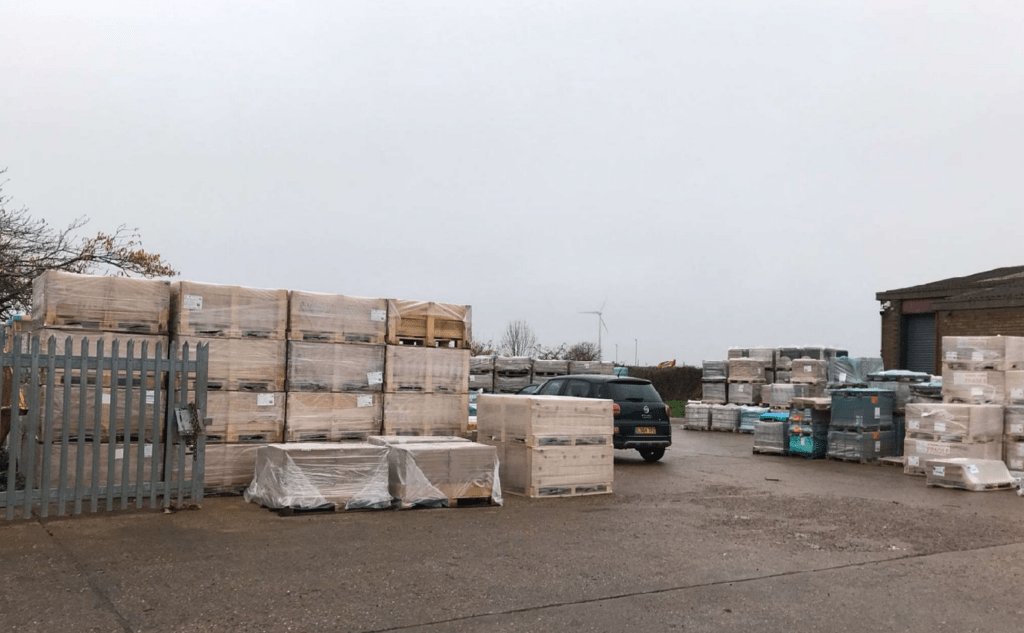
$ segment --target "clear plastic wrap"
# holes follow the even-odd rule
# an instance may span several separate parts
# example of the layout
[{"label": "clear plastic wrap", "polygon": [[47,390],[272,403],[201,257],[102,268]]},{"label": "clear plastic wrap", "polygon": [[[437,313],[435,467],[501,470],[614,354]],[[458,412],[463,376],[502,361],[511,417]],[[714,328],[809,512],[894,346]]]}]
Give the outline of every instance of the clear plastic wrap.
[{"label": "clear plastic wrap", "polygon": [[467,349],[472,338],[471,329],[472,310],[470,306],[464,305],[408,300],[388,299],[387,344],[392,345],[409,344],[430,347],[451,347]]},{"label": "clear plastic wrap", "polygon": [[1008,437],[1004,439],[1003,448],[1003,459],[1008,469],[1015,471],[1024,471],[1024,442],[1014,437]]},{"label": "clear plastic wrap", "polygon": [[566,375],[569,373],[569,361],[565,360],[539,360],[534,360],[533,369],[533,373],[536,382],[538,378],[543,379],[555,376]]},{"label": "clear plastic wrap", "polygon": [[280,340],[206,338],[185,337],[177,340],[179,344],[187,342],[193,350],[197,344],[203,343],[208,344],[208,386],[209,390],[281,392],[285,391],[286,361],[286,341]]},{"label": "clear plastic wrap", "polygon": [[207,394],[206,417],[211,419],[212,423],[206,427],[207,442],[281,442],[283,437],[286,401],[283,393],[223,392],[212,391]]},{"label": "clear plastic wrap", "polygon": [[220,444],[208,443],[205,449],[205,489],[212,491],[223,491],[240,492],[242,488],[247,486],[253,481],[257,449],[266,444],[260,443],[230,444]]},{"label": "clear plastic wrap", "polygon": [[390,507],[388,447],[360,443],[348,444],[322,443],[298,443],[294,444],[272,444],[261,446],[257,452],[254,477],[244,496],[246,501],[275,509],[288,508],[321,508],[332,506],[336,509],[377,509]]},{"label": "clear plastic wrap", "polygon": [[469,394],[385,393],[384,398],[384,414],[383,435],[450,435],[465,436],[468,424]]},{"label": "clear plastic wrap", "polygon": [[998,336],[983,336],[965,337],[947,336],[942,338],[942,358],[944,365],[949,364],[951,370],[978,371],[1004,371],[1006,356],[1006,338]]},{"label": "clear plastic wrap", "polygon": [[422,442],[418,443],[402,443],[389,445],[390,494],[402,508],[418,506],[448,507],[453,500],[488,498],[498,505],[502,504],[498,457],[496,447],[472,442]]},{"label": "clear plastic wrap", "polygon": [[483,374],[469,374],[469,391],[472,392],[493,393],[495,389],[495,377],[493,373],[487,373]]},{"label": "clear plastic wrap", "polygon": [[454,436],[371,436],[366,440],[371,444],[381,446],[427,443],[448,442],[459,442],[466,443],[471,441],[465,438]]},{"label": "clear plastic wrap", "polygon": [[827,361],[828,367],[827,373],[829,385],[844,386],[865,386],[869,379],[869,375],[883,371],[884,368],[882,358],[853,358],[844,356],[831,358]]},{"label": "clear plastic wrap", "polygon": [[832,395],[832,413],[831,422],[832,426],[838,429],[850,429],[854,430],[871,429],[887,429],[892,428],[895,398],[894,391],[873,389],[848,388],[834,391]]},{"label": "clear plastic wrap", "polygon": [[695,430],[706,431],[710,429],[710,416],[711,404],[695,401],[688,401],[685,406],[683,428],[690,430]]},{"label": "clear plastic wrap", "polygon": [[496,375],[513,376],[524,376],[529,377],[533,370],[534,360],[528,357],[510,357],[500,356],[494,359],[494,371]]},{"label": "clear plastic wrap", "polygon": [[491,355],[486,355],[482,356],[471,356],[470,361],[470,374],[490,374],[494,372],[495,366],[495,356]]},{"label": "clear plastic wrap", "polygon": [[792,382],[792,372],[789,370],[777,370],[775,373],[775,378],[774,383],[778,383],[787,384]]},{"label": "clear plastic wrap", "polygon": [[289,392],[287,396],[287,407],[285,431],[285,439],[289,442],[316,442],[348,440],[365,440],[381,432],[383,416],[383,398],[381,393],[333,393]]},{"label": "clear plastic wrap", "polygon": [[728,360],[728,380],[730,383],[743,382],[765,382],[765,367],[763,361],[758,359],[742,358],[737,358]]},{"label": "clear plastic wrap", "polygon": [[[38,336],[40,340],[40,353],[48,353],[49,338],[54,337],[56,355],[63,355],[66,350],[66,341],[70,337],[72,342],[70,350],[72,355],[80,355],[84,339],[87,344],[88,355],[93,355],[97,353],[99,341],[103,341],[104,356],[110,357],[113,341],[118,341],[118,355],[123,358],[127,356],[128,344],[132,342],[134,358],[141,358],[143,346],[146,346],[147,358],[151,359],[156,358],[158,343],[160,347],[160,358],[166,358],[170,339],[165,336],[138,335],[115,332],[91,332],[71,331],[48,328],[42,328],[31,332],[31,336]],[[24,341],[30,341],[30,336],[25,336]]]},{"label": "clear plastic wrap", "polygon": [[923,433],[945,441],[964,443],[1000,441],[1004,430],[1004,408],[998,405],[930,404],[913,404],[907,405],[906,427],[908,434]]},{"label": "clear plastic wrap", "polygon": [[708,380],[724,380],[728,378],[728,361],[703,361],[703,379]]},{"label": "clear plastic wrap", "polygon": [[493,385],[493,392],[501,394],[515,394],[523,388],[531,384],[531,375],[513,376],[506,376],[495,373]]},{"label": "clear plastic wrap", "polygon": [[470,352],[466,350],[442,349],[423,347],[387,345],[384,384],[384,390],[391,393],[411,391],[425,393],[469,393],[469,366]]},{"label": "clear plastic wrap", "polygon": [[916,475],[925,475],[925,460],[937,458],[958,458],[987,459],[998,460],[1002,459],[1002,442],[968,443],[960,443],[936,441],[912,438],[910,429],[904,443],[905,466],[904,470],[905,474]]},{"label": "clear plastic wrap", "polygon": [[710,429],[714,431],[735,431],[739,429],[740,408],[734,405],[727,404],[725,405],[713,405],[710,409]]},{"label": "clear plastic wrap", "polygon": [[1002,404],[1005,400],[1005,379],[1006,373],[1002,371],[967,371],[950,369],[947,362],[943,365],[943,402],[950,403],[981,404]]},{"label": "clear plastic wrap", "polygon": [[32,299],[32,320],[35,328],[51,327],[114,331],[156,335],[167,334],[170,308],[170,290],[168,282],[150,279],[87,275],[48,270],[34,280]]},{"label": "clear plastic wrap", "polygon": [[702,401],[706,403],[721,404],[725,404],[728,400],[728,385],[725,381],[719,380],[709,381],[705,379],[702,383]]},{"label": "clear plastic wrap", "polygon": [[1015,405],[1024,405],[1024,371],[1018,371],[1007,371],[1005,374],[1005,400],[1006,404]]},{"label": "clear plastic wrap", "polygon": [[759,419],[755,425],[754,430],[754,452],[759,452],[783,454],[787,452],[785,428],[788,423],[779,421]]},{"label": "clear plastic wrap", "polygon": [[769,397],[766,403],[772,408],[776,409],[789,407],[793,399],[799,397],[813,397],[818,394],[812,385],[806,384],[775,383],[767,386],[769,389]]},{"label": "clear plastic wrap", "polygon": [[1019,371],[1024,370],[1024,337],[1004,337],[1005,349],[1005,364],[1004,369],[1007,371]]},{"label": "clear plastic wrap", "polygon": [[745,433],[753,433],[762,414],[769,412],[768,408],[762,407],[740,406],[739,421],[739,431]]},{"label": "clear plastic wrap", "polygon": [[925,465],[926,484],[929,486],[951,488],[973,491],[978,491],[1012,489],[1017,487],[1015,479],[1011,477],[1004,462],[997,460],[962,458],[949,458],[947,459],[927,459]]},{"label": "clear plastic wrap", "polygon": [[863,463],[873,463],[878,462],[880,458],[895,455],[895,433],[891,430],[883,431],[859,432],[853,431],[829,431],[827,456],[833,459]]},{"label": "clear plastic wrap", "polygon": [[500,463],[500,473],[503,491],[535,498],[542,497],[574,496],[611,493],[614,477],[614,449],[610,446],[557,446],[535,447],[505,443],[496,445]]},{"label": "clear plastic wrap", "polygon": [[383,389],[385,359],[385,345],[374,345],[289,341],[287,363],[287,391],[346,392],[350,391],[365,392],[379,391]]},{"label": "clear plastic wrap", "polygon": [[318,342],[384,344],[386,339],[388,303],[384,298],[367,298],[336,294],[326,294],[296,291],[291,291],[289,303],[289,325],[288,336],[290,340]]},{"label": "clear plastic wrap", "polygon": [[[152,441],[154,437],[154,428],[162,428],[167,399],[165,390],[161,390],[158,403],[155,388],[145,388],[137,381],[133,384],[130,399],[130,428],[127,434],[134,438],[140,437]],[[99,439],[104,442],[123,437],[125,433],[125,401],[128,396],[127,385],[114,388],[102,387],[99,396],[100,411],[99,422]],[[96,437],[96,412],[97,396],[95,383],[86,384],[84,402],[85,409],[84,426],[79,426],[83,419],[80,415],[83,400],[79,383],[75,382],[70,387],[67,415],[69,437],[76,438],[83,429],[82,436],[90,439]],[[41,403],[50,400],[53,436],[55,440],[62,437],[64,417],[64,385],[55,385],[53,396],[49,396],[44,384],[40,389]],[[116,407],[116,428],[112,430],[110,426],[112,405]],[[154,414],[158,414],[158,419],[154,422]]]},{"label": "clear plastic wrap", "polygon": [[518,444],[533,447],[555,445],[579,446],[584,445],[611,445],[614,423],[612,400],[548,396],[515,396],[482,394],[477,401],[477,429],[479,438],[498,442]]},{"label": "clear plastic wrap", "polygon": [[171,284],[171,316],[170,329],[173,335],[207,337],[285,339],[288,321],[288,291],[283,289],[261,289],[185,281]]},{"label": "clear plastic wrap", "polygon": [[777,350],[773,348],[759,347],[761,348],[730,348],[727,353],[727,360],[742,359],[760,360],[764,369],[774,369]]},{"label": "clear plastic wrap", "polygon": [[614,363],[603,361],[569,361],[569,374],[587,374],[610,375],[614,375]]},{"label": "clear plastic wrap", "polygon": [[777,355],[782,351],[778,349],[775,363],[775,370],[777,375],[781,372],[791,373],[792,369],[792,358],[787,356]]},{"label": "clear plastic wrap", "polygon": [[761,400],[761,383],[730,383],[728,390],[728,402],[731,404],[750,405],[759,404]]},{"label": "clear plastic wrap", "polygon": [[1024,441],[1024,406],[1006,406],[1004,413],[1004,436],[1012,441]]},{"label": "clear plastic wrap", "polygon": [[790,379],[792,383],[821,384],[827,382],[827,370],[828,366],[827,361],[804,358],[792,360],[792,371]]}]

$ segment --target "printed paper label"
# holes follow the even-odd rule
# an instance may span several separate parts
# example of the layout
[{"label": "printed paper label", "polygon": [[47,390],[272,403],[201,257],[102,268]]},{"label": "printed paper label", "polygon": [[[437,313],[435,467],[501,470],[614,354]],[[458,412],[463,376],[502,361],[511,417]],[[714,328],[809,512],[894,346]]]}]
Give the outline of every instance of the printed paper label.
[{"label": "printed paper label", "polygon": [[383,383],[383,372],[368,372],[367,374],[368,384],[372,386]]},{"label": "printed paper label", "polygon": [[979,473],[979,470],[976,465],[971,464],[967,466],[967,470],[970,474],[974,474],[975,475]]},{"label": "printed paper label", "polygon": [[271,393],[262,393],[257,395],[257,406],[274,406],[275,402],[275,395]]},{"label": "printed paper label", "polygon": [[476,375],[472,375],[471,373],[470,378],[470,382],[475,382],[476,380]]},{"label": "printed paper label", "polygon": [[987,385],[987,375],[983,372],[954,372],[954,384],[963,385]]},{"label": "printed paper label", "polygon": [[146,390],[146,404],[155,404],[155,391],[151,390]]},{"label": "printed paper label", "polygon": [[[144,447],[143,454],[145,458],[151,458],[153,448],[152,444],[147,443]],[[123,458],[124,448],[116,448],[115,451],[115,459],[122,460]]]},{"label": "printed paper label", "polygon": [[848,375],[844,372],[839,373],[839,382],[843,383],[844,382],[846,381],[846,376]]},{"label": "printed paper label", "polygon": [[881,417],[881,411],[880,407],[876,407],[875,410],[875,419],[880,419]]},{"label": "printed paper label", "polygon": [[937,433],[944,433],[946,430],[946,425],[944,422],[940,422],[936,421],[934,424],[934,428]]},{"label": "printed paper label", "polygon": [[881,451],[881,443],[880,441],[876,441],[875,444],[875,451],[876,453],[880,453]]},{"label": "printed paper label", "polygon": [[971,390],[971,396],[976,397],[985,395],[984,394],[984,390],[980,387],[972,387]]},{"label": "printed paper label", "polygon": [[373,396],[369,395],[360,395],[357,399],[357,408],[369,407],[373,405]]},{"label": "printed paper label", "polygon": [[1015,434],[1024,434],[1024,423],[1015,423],[1010,425],[1010,433]]},{"label": "printed paper label", "polygon": [[202,296],[196,295],[184,295],[183,300],[183,304],[186,309],[191,310],[201,310],[202,308],[203,299]]},{"label": "printed paper label", "polygon": [[809,372],[808,373],[812,372],[812,366],[808,365],[807,364],[804,368],[805,372]]},{"label": "printed paper label", "polygon": [[386,322],[386,311],[377,309],[375,309],[370,311],[370,320],[374,322]]},{"label": "printed paper label", "polygon": [[918,456],[907,456],[907,465],[916,467],[920,465],[920,461]]},{"label": "printed paper label", "polygon": [[913,430],[919,430],[920,428],[920,422],[917,420],[908,420],[907,423],[907,428]]},{"label": "printed paper label", "polygon": [[1012,389],[1011,392],[1011,397],[1017,399],[1024,398],[1024,389]]},{"label": "printed paper label", "polygon": [[984,355],[982,352],[978,351],[974,351],[972,355],[972,361],[983,361],[984,359]]},{"label": "printed paper label", "polygon": [[101,397],[101,400],[102,404],[110,404],[111,400],[111,395],[108,393],[103,393]]},{"label": "printed paper label", "polygon": [[935,477],[945,477],[945,466],[934,466],[933,468],[932,475]]},{"label": "printed paper label", "polygon": [[926,452],[930,454],[939,455],[949,455],[950,451],[950,447],[948,444],[938,443],[928,443]]},{"label": "printed paper label", "polygon": [[957,360],[957,352],[953,351],[950,351],[945,353],[945,359],[948,360]]}]

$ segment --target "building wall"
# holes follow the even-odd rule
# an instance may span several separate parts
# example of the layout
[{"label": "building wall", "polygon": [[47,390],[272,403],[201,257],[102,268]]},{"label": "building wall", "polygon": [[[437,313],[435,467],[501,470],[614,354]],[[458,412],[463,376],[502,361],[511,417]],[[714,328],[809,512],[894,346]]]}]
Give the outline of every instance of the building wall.
[{"label": "building wall", "polygon": [[901,352],[901,331],[902,301],[891,301],[891,309],[885,311],[881,316],[882,341],[881,354],[885,369],[895,369],[899,367]]}]

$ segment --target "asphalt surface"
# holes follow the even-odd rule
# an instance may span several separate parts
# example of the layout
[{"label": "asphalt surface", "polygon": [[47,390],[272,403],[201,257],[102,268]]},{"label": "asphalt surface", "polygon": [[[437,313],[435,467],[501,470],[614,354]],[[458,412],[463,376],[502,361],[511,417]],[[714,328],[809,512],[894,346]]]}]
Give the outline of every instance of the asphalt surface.
[{"label": "asphalt surface", "polygon": [[923,478],[904,476],[900,468],[753,455],[749,435],[687,432],[677,428],[674,445],[661,463],[648,465],[632,452],[616,453],[615,494],[577,498],[534,500],[506,495],[505,506],[280,516],[237,498],[208,498],[201,509],[168,514],[144,511],[0,523],[0,566],[6,581],[0,599],[4,631],[384,631],[437,632],[584,631],[840,631],[1024,631],[1024,500],[1012,492],[973,493],[926,488]]}]

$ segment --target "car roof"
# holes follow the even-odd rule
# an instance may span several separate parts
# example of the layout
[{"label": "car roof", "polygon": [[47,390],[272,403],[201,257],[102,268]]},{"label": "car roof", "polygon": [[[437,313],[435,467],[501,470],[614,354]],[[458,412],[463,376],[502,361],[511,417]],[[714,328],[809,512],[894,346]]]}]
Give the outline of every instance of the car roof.
[{"label": "car roof", "polygon": [[621,376],[602,374],[570,374],[572,375],[556,376],[549,378],[549,380],[560,379],[582,379],[589,382],[613,382],[636,383],[650,383],[651,381],[639,377]]}]

